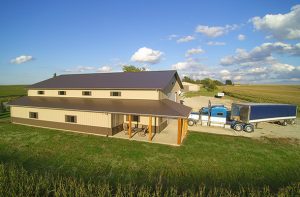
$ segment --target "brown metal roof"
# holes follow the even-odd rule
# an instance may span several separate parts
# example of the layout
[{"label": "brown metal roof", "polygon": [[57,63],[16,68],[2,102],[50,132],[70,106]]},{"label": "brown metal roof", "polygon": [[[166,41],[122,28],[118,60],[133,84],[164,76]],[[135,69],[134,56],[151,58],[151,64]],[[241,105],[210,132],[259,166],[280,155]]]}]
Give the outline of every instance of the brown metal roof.
[{"label": "brown metal roof", "polygon": [[178,75],[176,70],[170,70],[168,71],[155,71],[133,72],[126,72],[104,73],[78,74],[62,75],[45,80],[32,85],[27,88],[31,89],[159,89],[164,90],[170,83],[174,76],[182,88],[183,88],[181,81]]},{"label": "brown metal roof", "polygon": [[91,111],[112,113],[129,114],[144,115],[148,115],[164,117],[171,117],[178,118],[176,117],[187,118],[191,112],[191,108],[167,99],[161,100],[153,100],[131,99],[115,99],[93,98],[72,98],[50,97],[32,97],[24,96],[13,101],[9,103],[9,105],[16,106],[36,107],[43,108],[65,109],[70,110]]}]

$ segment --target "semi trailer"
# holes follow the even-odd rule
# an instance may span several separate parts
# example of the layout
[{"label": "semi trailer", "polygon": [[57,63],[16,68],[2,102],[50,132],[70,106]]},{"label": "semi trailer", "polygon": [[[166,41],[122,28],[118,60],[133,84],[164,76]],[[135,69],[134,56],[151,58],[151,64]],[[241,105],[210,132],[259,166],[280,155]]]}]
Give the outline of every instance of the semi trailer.
[{"label": "semi trailer", "polygon": [[223,105],[215,105],[201,108],[198,112],[193,112],[190,114],[188,123],[190,127],[196,124],[200,124],[204,126],[213,126],[230,127],[237,131],[253,132],[255,127],[260,122],[277,122],[285,126],[288,124],[294,124],[297,114],[297,105],[283,104],[261,103],[233,103],[231,107],[231,111]]}]

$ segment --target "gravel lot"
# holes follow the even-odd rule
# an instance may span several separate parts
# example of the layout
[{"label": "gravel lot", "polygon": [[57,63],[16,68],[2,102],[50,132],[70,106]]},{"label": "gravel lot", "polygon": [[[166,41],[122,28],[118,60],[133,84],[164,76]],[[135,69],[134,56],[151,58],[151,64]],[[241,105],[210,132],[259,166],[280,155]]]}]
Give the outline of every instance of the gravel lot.
[{"label": "gravel lot", "polygon": [[[232,129],[226,129],[219,127],[210,127],[198,125],[190,127],[189,126],[189,130],[218,134],[226,135],[239,136],[243,136],[253,138],[269,137],[270,138],[292,138],[300,140],[300,118],[297,118],[295,125],[282,126],[277,124],[265,122],[259,124],[257,129],[252,133],[241,132],[237,132]],[[219,104],[223,104],[230,109],[231,104],[233,101],[229,99],[220,99],[212,97],[198,96],[199,97],[185,98],[184,100],[184,104],[193,108],[193,111],[198,111],[202,107],[207,107],[210,99],[212,104],[212,105]]]}]

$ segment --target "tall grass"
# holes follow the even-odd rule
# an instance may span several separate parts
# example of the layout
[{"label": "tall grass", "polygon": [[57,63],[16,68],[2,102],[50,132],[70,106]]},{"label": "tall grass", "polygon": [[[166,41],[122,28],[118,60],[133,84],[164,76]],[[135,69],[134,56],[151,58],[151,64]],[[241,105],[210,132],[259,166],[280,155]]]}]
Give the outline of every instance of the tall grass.
[{"label": "tall grass", "polygon": [[300,182],[279,189],[278,191],[272,192],[267,185],[260,188],[246,187],[240,187],[238,190],[234,191],[225,187],[219,187],[209,188],[204,185],[199,185],[198,189],[190,190],[179,190],[177,186],[166,187],[158,182],[154,186],[144,185],[138,186],[134,184],[111,184],[108,182],[95,182],[91,180],[85,181],[79,177],[66,176],[62,176],[58,174],[52,174],[48,172],[41,173],[37,171],[31,172],[26,171],[23,167],[12,163],[6,164],[1,163],[0,166],[0,192],[1,196],[79,196],[147,196],[295,196],[300,195]]}]

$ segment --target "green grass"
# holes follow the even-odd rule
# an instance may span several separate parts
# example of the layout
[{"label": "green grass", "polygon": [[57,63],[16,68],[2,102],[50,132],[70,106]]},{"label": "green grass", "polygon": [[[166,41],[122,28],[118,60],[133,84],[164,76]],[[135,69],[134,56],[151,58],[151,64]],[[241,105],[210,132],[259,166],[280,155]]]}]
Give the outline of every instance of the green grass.
[{"label": "green grass", "polygon": [[272,139],[256,140],[240,137],[224,136],[192,132],[188,134],[181,147],[176,147],[125,140],[88,135],[84,135],[46,129],[15,125],[5,122],[0,122],[0,162],[5,164],[12,162],[22,166],[29,172],[39,171],[40,173],[48,172],[54,175],[59,174],[64,176],[79,177],[86,181],[91,180],[109,183],[112,187],[116,188],[118,183],[123,185],[133,184],[139,187],[146,185],[150,187],[160,184],[167,188],[174,187],[180,191],[191,189],[196,190],[201,184],[208,188],[223,187],[235,190],[242,187],[260,188],[265,185],[270,187],[271,191],[276,191],[280,188],[300,181],[300,145],[296,143],[289,143],[289,141]]}]

